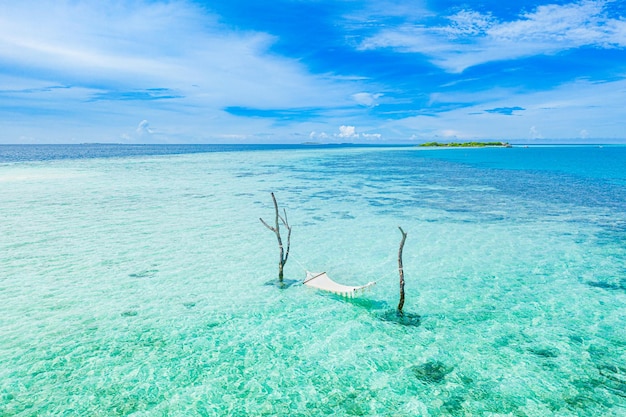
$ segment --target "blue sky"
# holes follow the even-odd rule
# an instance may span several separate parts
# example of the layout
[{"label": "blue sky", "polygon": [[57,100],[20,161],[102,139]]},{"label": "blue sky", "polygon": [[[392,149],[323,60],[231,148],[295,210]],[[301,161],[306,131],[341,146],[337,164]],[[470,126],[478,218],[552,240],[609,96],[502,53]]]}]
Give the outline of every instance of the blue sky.
[{"label": "blue sky", "polygon": [[76,0],[0,0],[0,143],[71,143],[94,142],[152,143],[260,143],[347,142],[380,143],[494,139],[528,143],[557,141],[626,142],[626,1],[561,1],[337,0],[224,0],[220,1]]}]

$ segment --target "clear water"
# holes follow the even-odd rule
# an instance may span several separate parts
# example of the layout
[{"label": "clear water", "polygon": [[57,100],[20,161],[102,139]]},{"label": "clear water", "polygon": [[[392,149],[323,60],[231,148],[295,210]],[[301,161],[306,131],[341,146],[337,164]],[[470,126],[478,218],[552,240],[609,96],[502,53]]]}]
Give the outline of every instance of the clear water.
[{"label": "clear water", "polygon": [[[626,416],[626,147],[599,147],[425,150],[414,148],[377,148],[209,149],[115,154],[97,147],[97,153],[33,156],[29,147],[0,148],[0,271],[0,416],[330,415],[411,416]],[[339,282],[358,285],[376,279],[378,285],[361,300],[349,301],[295,284],[283,289],[267,284],[276,281],[278,253],[275,236],[258,221],[273,218],[272,190],[293,226],[292,253],[286,267],[287,279],[302,280],[305,270],[323,270]],[[393,312],[398,300],[397,250],[401,237],[398,226],[409,232],[403,255],[406,283],[405,313],[415,318],[410,326],[396,323]]]}]

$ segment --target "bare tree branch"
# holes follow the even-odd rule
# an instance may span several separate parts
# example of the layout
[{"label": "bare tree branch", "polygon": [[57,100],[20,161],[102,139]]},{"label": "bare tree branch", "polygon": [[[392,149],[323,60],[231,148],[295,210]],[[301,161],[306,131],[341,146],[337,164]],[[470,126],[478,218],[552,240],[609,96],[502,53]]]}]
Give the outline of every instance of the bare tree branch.
[{"label": "bare tree branch", "polygon": [[270,230],[274,232],[276,232],[276,229],[270,226],[261,218],[258,219],[266,226],[264,227],[266,227]]},{"label": "bare tree branch", "polygon": [[[291,235],[292,229],[290,225],[285,221],[285,226],[287,227],[288,231],[287,242],[287,246],[283,262],[283,266],[287,261],[289,256],[290,246]],[[285,219],[286,217],[286,212],[285,214]]]},{"label": "bare tree branch", "polygon": [[[261,223],[270,230],[275,233],[279,248],[279,281],[282,282],[283,278],[283,271],[289,255],[291,232],[291,227],[288,223],[286,210],[283,208],[284,217],[280,216],[277,201],[273,192],[271,194],[275,211],[275,226],[273,227],[260,218]],[[285,252],[280,232],[280,225],[279,220],[281,221],[288,231],[286,252]]]},{"label": "bare tree branch", "polygon": [[402,234],[402,239],[400,243],[399,251],[398,256],[399,274],[400,278],[400,298],[398,306],[398,312],[402,314],[402,311],[405,299],[404,284],[405,286],[403,267],[402,257],[403,249],[407,235],[400,226],[399,229]]},{"label": "bare tree branch", "polygon": [[290,244],[291,232],[292,230],[290,224],[289,226],[286,210],[283,208],[284,217],[280,216],[279,217],[285,227],[287,228],[288,232],[287,241],[287,245],[285,253],[283,260],[283,265],[286,263],[289,256]]}]

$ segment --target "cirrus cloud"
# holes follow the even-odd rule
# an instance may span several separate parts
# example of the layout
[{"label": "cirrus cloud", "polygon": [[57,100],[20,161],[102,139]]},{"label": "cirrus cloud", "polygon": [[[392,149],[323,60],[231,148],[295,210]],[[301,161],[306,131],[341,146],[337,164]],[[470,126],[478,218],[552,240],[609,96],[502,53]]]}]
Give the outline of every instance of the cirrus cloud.
[{"label": "cirrus cloud", "polygon": [[517,20],[504,22],[500,21],[490,14],[483,14],[470,10],[461,11],[447,17],[448,25],[426,26],[418,22],[408,22],[395,28],[383,30],[365,39],[360,45],[361,50],[387,48],[406,53],[420,53],[428,56],[433,64],[453,73],[461,72],[467,68],[489,62],[500,60],[508,60],[543,54],[554,54],[558,52],[585,46],[599,48],[626,48],[626,21],[619,17],[609,17],[606,12],[607,1],[582,1],[563,5],[541,5],[532,12],[521,14]]},{"label": "cirrus cloud", "polygon": [[[345,82],[327,74],[313,74],[298,60],[272,53],[270,48],[278,39],[271,34],[253,30],[236,30],[220,22],[220,17],[195,2],[185,0],[157,1],[139,0],[104,3],[95,0],[57,1],[24,0],[19,2],[4,2],[0,22],[0,109],[10,113],[0,124],[4,141],[14,142],[17,137],[25,135],[59,141],[63,138],[93,136],[84,133],[99,126],[98,141],[107,136],[113,141],[143,118],[159,120],[160,130],[174,137],[198,138],[210,126],[212,135],[243,135],[271,127],[271,122],[239,124],[224,110],[229,108],[288,109],[311,107],[326,109],[357,106],[352,96],[362,89],[357,82]],[[39,128],[45,124],[54,130]],[[52,115],[53,110],[65,116]],[[42,122],[33,123],[35,117]]]}]

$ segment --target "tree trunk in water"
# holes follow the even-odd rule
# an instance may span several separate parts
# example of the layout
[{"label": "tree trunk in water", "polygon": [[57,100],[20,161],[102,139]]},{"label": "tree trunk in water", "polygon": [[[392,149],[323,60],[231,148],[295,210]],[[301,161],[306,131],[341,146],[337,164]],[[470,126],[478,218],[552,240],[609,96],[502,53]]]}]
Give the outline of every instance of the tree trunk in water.
[{"label": "tree trunk in water", "polygon": [[402,234],[402,238],[399,249],[398,258],[399,271],[400,281],[400,298],[398,306],[398,313],[402,314],[402,311],[405,299],[404,284],[405,286],[403,267],[402,257],[403,249],[407,235],[400,226],[399,228]]},{"label": "tree trunk in water", "polygon": [[[283,282],[283,274],[284,266],[288,260],[290,247],[291,227],[288,223],[286,212],[284,209],[284,217],[279,214],[279,211],[277,201],[273,192],[271,194],[275,210],[275,226],[273,227],[268,224],[261,218],[260,220],[267,228],[275,233],[279,248],[279,267],[278,274],[279,282]],[[288,231],[286,252],[285,252],[280,232],[280,226],[279,219]]]}]

